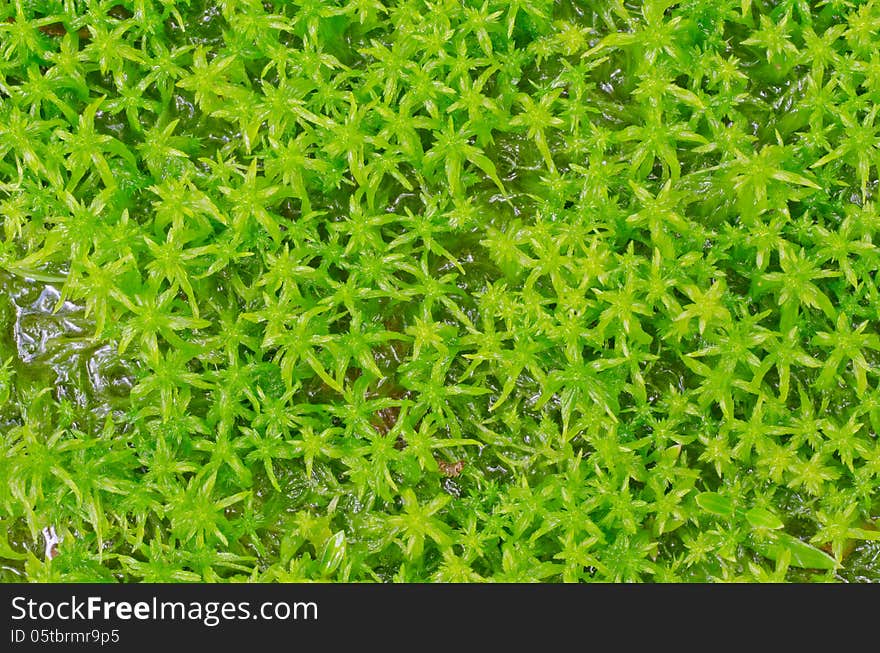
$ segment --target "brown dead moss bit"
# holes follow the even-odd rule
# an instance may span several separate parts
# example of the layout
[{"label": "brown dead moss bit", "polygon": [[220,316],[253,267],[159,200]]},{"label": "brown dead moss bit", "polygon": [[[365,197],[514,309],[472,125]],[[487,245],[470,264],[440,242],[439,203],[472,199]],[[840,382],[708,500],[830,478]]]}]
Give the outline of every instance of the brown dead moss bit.
[{"label": "brown dead moss bit", "polygon": [[435,458],[439,469],[442,474],[447,477],[458,477],[461,473],[465,465],[465,460],[460,460],[450,463],[437,458]]}]

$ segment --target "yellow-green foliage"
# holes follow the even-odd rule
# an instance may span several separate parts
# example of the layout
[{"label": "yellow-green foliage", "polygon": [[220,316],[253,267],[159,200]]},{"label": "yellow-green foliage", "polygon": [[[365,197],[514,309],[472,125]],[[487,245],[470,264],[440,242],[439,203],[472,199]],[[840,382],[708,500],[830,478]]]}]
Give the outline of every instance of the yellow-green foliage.
[{"label": "yellow-green foliage", "polygon": [[[880,158],[880,2],[851,0],[515,1],[0,0],[0,579],[42,581],[298,581],[586,581],[879,580],[876,488],[880,482],[877,195]],[[63,538],[56,559],[44,561],[40,529],[53,524]]]}]

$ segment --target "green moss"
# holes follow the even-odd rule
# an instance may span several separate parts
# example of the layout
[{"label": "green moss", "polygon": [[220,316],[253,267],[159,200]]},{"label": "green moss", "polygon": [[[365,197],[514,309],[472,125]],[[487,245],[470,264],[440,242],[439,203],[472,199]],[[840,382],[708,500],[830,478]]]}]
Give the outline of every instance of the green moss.
[{"label": "green moss", "polygon": [[[880,447],[877,210],[880,3],[873,2],[608,1],[182,2],[160,0],[40,2],[0,2],[0,581],[733,581],[875,581]],[[56,559],[44,561],[40,530],[52,524],[64,538]]]}]

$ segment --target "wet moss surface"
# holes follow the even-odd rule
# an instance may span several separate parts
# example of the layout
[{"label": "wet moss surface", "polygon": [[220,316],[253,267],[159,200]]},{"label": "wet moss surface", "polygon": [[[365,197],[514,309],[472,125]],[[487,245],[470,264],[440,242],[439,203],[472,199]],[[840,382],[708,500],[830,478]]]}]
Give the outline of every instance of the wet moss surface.
[{"label": "wet moss surface", "polygon": [[[143,581],[799,581],[876,582],[880,401],[877,273],[878,39],[880,4],[873,2],[650,1],[219,2],[15,0],[0,11],[0,581]],[[46,561],[40,530],[52,524],[63,538],[56,558]]]}]

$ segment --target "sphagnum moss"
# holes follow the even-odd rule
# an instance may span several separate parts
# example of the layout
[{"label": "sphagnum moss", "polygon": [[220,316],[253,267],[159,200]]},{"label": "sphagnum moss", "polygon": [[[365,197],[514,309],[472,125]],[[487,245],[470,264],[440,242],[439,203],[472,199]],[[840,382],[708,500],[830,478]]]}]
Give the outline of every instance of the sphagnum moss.
[{"label": "sphagnum moss", "polygon": [[[0,12],[0,579],[43,581],[688,581],[879,580],[876,564],[880,431],[877,212],[880,2],[647,1],[643,2],[501,1],[300,2],[127,0],[5,0]],[[61,539],[48,561],[40,533],[53,525]]]}]

